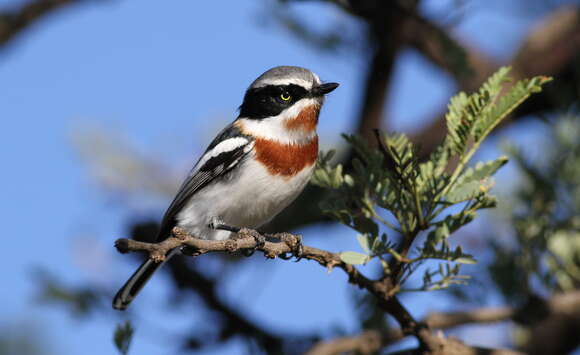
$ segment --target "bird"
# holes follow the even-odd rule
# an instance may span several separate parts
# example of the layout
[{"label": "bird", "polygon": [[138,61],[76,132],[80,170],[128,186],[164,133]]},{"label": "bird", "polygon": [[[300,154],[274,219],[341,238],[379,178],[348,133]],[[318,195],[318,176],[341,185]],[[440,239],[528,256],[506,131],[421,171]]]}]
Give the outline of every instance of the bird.
[{"label": "bird", "polygon": [[[164,215],[155,241],[159,242],[168,238],[173,228],[178,227],[194,237],[209,240],[224,240],[232,237],[241,227],[258,228],[271,220],[294,200],[304,189],[312,175],[318,154],[317,122],[326,96],[340,85],[334,82],[322,83],[318,75],[307,69],[295,66],[277,66],[266,71],[253,81],[246,91],[236,119],[219,132],[191,170]],[[113,309],[125,310],[162,263],[147,258],[113,297]],[[165,261],[180,251],[176,248],[168,254]]]}]

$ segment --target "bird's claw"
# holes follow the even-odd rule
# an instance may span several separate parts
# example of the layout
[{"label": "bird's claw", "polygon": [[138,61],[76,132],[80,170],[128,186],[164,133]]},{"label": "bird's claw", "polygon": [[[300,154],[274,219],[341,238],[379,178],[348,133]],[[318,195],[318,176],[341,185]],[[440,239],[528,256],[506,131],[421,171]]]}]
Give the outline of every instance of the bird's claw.
[{"label": "bird's claw", "polygon": [[254,230],[248,229],[242,229],[239,231],[244,233],[243,234],[250,236],[255,240],[256,245],[252,248],[242,250],[242,254],[247,257],[253,255],[255,251],[264,247],[266,242],[266,237],[262,234]]},{"label": "bird's claw", "polygon": [[257,233],[253,235],[252,235],[256,242],[256,244],[255,248],[258,249],[262,248],[264,247],[266,242],[266,238],[264,235]]},{"label": "bird's claw", "polygon": [[280,233],[276,236],[283,242],[291,249],[291,253],[289,255],[288,253],[280,254],[279,257],[285,260],[288,260],[295,256],[297,262],[302,259],[304,253],[302,239],[301,235],[296,235],[288,233]]}]

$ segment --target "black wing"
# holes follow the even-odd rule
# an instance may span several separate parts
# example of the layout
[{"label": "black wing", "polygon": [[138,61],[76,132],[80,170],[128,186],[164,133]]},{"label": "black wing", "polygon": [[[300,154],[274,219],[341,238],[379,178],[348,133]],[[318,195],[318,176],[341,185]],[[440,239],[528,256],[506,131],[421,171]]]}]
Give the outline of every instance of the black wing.
[{"label": "black wing", "polygon": [[[244,159],[250,151],[249,146],[252,142],[250,138],[241,134],[235,126],[230,125],[219,134],[210,145],[194,167],[190,174],[181,186],[177,194],[164,215],[157,241],[161,241],[169,236],[171,231],[176,224],[176,216],[194,194],[208,185],[217,178],[221,177],[228,173]],[[232,139],[236,141],[235,148],[223,150],[219,149],[219,144]]]}]

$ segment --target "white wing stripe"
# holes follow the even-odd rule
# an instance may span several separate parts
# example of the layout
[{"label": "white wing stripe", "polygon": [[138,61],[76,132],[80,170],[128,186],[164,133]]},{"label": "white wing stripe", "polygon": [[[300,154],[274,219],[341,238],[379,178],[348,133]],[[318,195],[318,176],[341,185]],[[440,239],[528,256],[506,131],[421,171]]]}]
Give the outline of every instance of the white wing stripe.
[{"label": "white wing stripe", "polygon": [[218,156],[223,153],[232,151],[241,147],[247,144],[249,140],[243,137],[233,137],[223,141],[218,144],[205,154],[204,154],[190,174],[191,176],[196,172],[210,159]]}]

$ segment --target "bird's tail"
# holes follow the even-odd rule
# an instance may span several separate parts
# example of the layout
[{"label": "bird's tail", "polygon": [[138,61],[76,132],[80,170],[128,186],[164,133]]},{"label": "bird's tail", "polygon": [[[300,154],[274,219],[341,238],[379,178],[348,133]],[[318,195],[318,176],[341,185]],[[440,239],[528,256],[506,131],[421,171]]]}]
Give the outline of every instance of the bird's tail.
[{"label": "bird's tail", "polygon": [[180,250],[177,247],[168,254],[163,262],[159,263],[149,259],[142,263],[139,267],[120,289],[115,296],[112,303],[113,308],[119,310],[125,310],[156,271],[166,262]]}]

